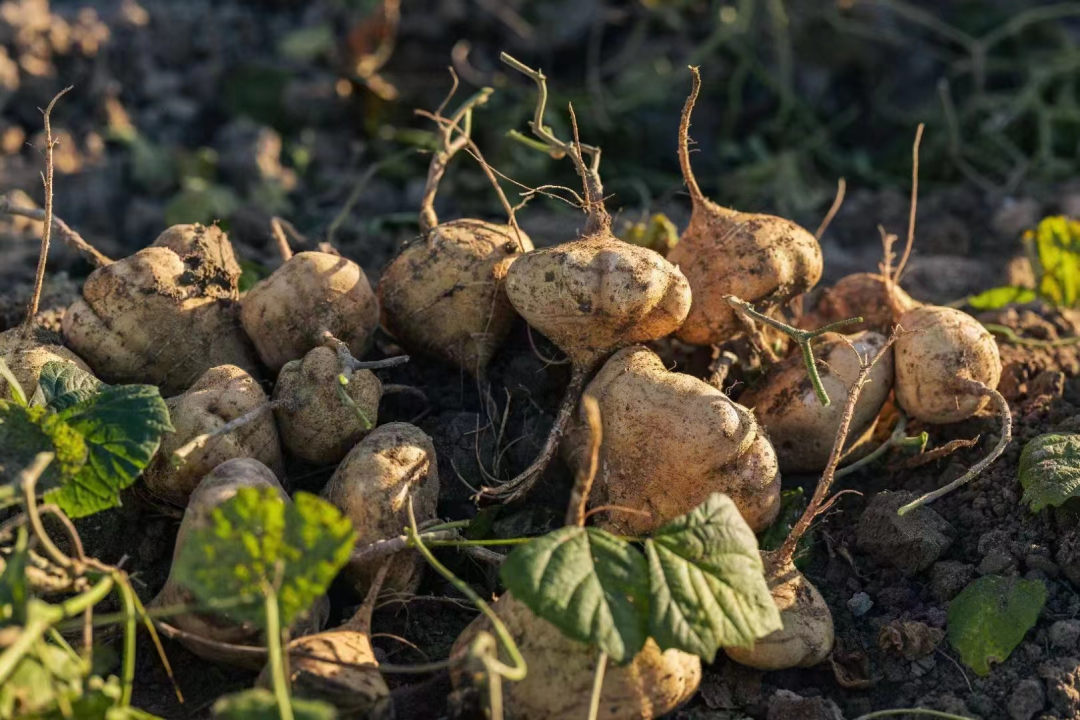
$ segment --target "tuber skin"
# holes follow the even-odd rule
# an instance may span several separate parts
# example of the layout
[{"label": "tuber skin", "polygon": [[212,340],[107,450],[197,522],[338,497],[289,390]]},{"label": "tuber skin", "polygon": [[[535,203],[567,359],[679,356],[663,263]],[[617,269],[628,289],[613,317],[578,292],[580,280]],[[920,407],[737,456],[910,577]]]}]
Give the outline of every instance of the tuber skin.
[{"label": "tuber skin", "polygon": [[361,357],[370,346],[379,320],[378,302],[362,269],[355,263],[340,256],[323,252],[300,252],[290,258],[270,276],[256,284],[243,299],[240,317],[244,329],[254,344],[263,363],[276,375],[288,361],[300,359],[310,350],[323,344],[327,332],[345,343],[353,356]]},{"label": "tuber skin", "polygon": [[[772,366],[760,382],[739,397],[740,403],[753,409],[758,421],[774,440],[781,473],[817,473],[825,468],[844,409],[843,405],[831,404],[825,407],[819,402],[801,357],[795,354]],[[845,397],[860,371],[860,357],[873,357],[886,342],[886,337],[870,330],[842,337],[833,333],[826,334],[817,348],[822,382],[829,396]],[[891,347],[873,367],[869,383],[862,391],[851,422],[851,436],[858,438],[871,428],[892,390],[894,373],[893,351]]]},{"label": "tuber skin", "polygon": [[[503,342],[517,316],[502,285],[508,263],[519,254],[534,250],[530,238],[517,227],[512,210],[494,175],[491,181],[511,220],[508,226],[475,219],[460,219],[440,224],[434,206],[438,186],[453,155],[468,146],[489,175],[490,171],[470,138],[472,108],[485,103],[492,90],[486,87],[465,102],[450,118],[442,118],[441,111],[429,116],[438,123],[440,146],[432,156],[419,215],[421,240],[406,247],[384,271],[378,289],[383,325],[407,349],[446,361],[482,379],[494,353]],[[442,106],[447,105],[457,88],[457,78],[454,74],[454,86]]]},{"label": "tuber skin", "polygon": [[[262,647],[262,629],[253,624],[233,622],[226,615],[207,612],[188,612],[169,617],[168,624],[180,631],[179,641],[192,652],[205,659],[259,670],[266,658],[263,654],[249,652],[253,646]],[[191,532],[208,524],[215,509],[236,495],[241,487],[274,488],[284,502],[291,502],[274,473],[266,466],[253,458],[237,458],[220,464],[204,477],[192,493],[178,533],[173,557],[174,565],[184,542]],[[170,573],[164,587],[148,607],[169,607],[195,604],[192,593],[181,585]],[[299,617],[289,630],[294,637],[317,631],[326,617],[327,604],[324,597],[316,606]]]},{"label": "tuber skin", "polygon": [[[393,720],[394,712],[390,691],[381,674],[371,642],[372,613],[388,567],[384,565],[379,571],[363,604],[348,621],[339,627],[292,640],[288,645],[289,681],[293,696],[328,702],[333,705],[343,718],[363,718],[367,720]],[[257,680],[257,687],[272,689],[271,669],[267,665]]]},{"label": "tuber skin", "polygon": [[[70,362],[87,372],[92,372],[85,362],[74,353],[61,344],[61,337],[38,325],[24,324],[0,333],[0,357],[7,365],[29,400],[37,387],[42,369],[48,362]],[[0,399],[8,399],[11,395],[11,388],[4,378],[0,376]]]},{"label": "tuber skin", "polygon": [[784,561],[781,552],[761,552],[766,568],[766,579],[784,627],[760,639],[748,648],[725,647],[724,651],[729,658],[743,665],[761,670],[780,670],[795,667],[811,667],[823,661],[832,650],[835,638],[834,624],[831,612],[817,588],[796,569],[790,560]]},{"label": "tuber skin", "polygon": [[[583,145],[576,139],[572,144],[558,140],[543,123],[547,93],[545,77],[503,53],[503,61],[534,79],[540,91],[534,119],[530,124],[534,134],[550,148],[550,152],[568,154],[582,180],[587,221],[582,238],[522,255],[511,263],[505,281],[507,296],[519,314],[569,356],[572,374],[553,425],[537,459],[517,477],[496,488],[485,488],[481,496],[509,500],[520,499],[538,480],[557,450],[587,377],[604,357],[623,347],[655,340],[671,334],[684,322],[691,305],[690,285],[679,269],[653,250],[625,243],[612,234],[610,216],[604,207],[602,187],[598,169],[600,149]],[[586,166],[582,153],[591,154],[591,164]]]},{"label": "tuber skin", "polygon": [[209,439],[205,445],[193,451],[178,468],[172,461],[172,454],[199,435],[210,433],[264,405],[269,400],[258,382],[242,368],[228,364],[209,369],[184,393],[166,401],[175,432],[164,435],[158,454],[144,473],[144,486],[155,499],[180,507],[187,506],[189,498],[204,476],[226,461],[236,458],[254,458],[272,470],[277,478],[284,478],[284,466],[277,427],[267,412],[232,432]]},{"label": "tuber skin", "polygon": [[[616,510],[598,515],[598,526],[619,535],[643,536],[700,504],[713,492],[729,494],[754,532],[762,531],[774,521],[780,508],[780,476],[774,451],[751,412],[705,381],[686,374],[669,372],[656,354],[640,345],[618,351],[602,367],[585,391],[585,396],[595,398],[599,406],[604,437],[600,452],[596,484],[591,503],[594,507],[616,506]],[[580,469],[589,460],[587,427],[581,418],[564,439],[562,450],[571,467]]]},{"label": "tuber skin", "polygon": [[[292,456],[319,466],[336,465],[377,424],[378,408],[384,386],[372,371],[363,369],[343,373],[337,354],[328,347],[317,347],[306,354],[302,360],[293,360],[283,365],[273,392],[275,418],[284,447]],[[345,392],[353,403],[353,408],[341,399],[339,392]],[[340,387],[338,377],[344,373],[349,383]]]},{"label": "tuber skin", "polygon": [[799,320],[798,328],[811,329],[859,315],[864,318],[862,322],[849,325],[842,332],[851,334],[867,330],[879,332],[888,332],[899,316],[921,305],[896,284],[888,281],[881,275],[872,273],[855,273],[842,278],[830,287],[823,289],[814,307]]},{"label": "tuber skin", "polygon": [[471,219],[460,219],[437,225],[425,231],[422,240],[406,248],[385,270],[378,286],[384,327],[407,349],[438,358],[480,377],[510,330],[517,314],[507,298],[503,283],[508,264],[521,253],[533,250],[532,242],[524,233],[509,226]]},{"label": "tuber skin", "polygon": [[[350,518],[357,533],[357,546],[362,547],[378,541],[399,537],[408,522],[408,500],[411,495],[417,519],[422,522],[435,520],[440,486],[435,449],[431,438],[418,428],[407,423],[395,422],[378,427],[351,450],[320,494]],[[395,556],[386,580],[386,586],[389,591],[412,592],[421,579],[422,558],[410,549]],[[366,592],[382,563],[381,559],[352,561],[346,568],[346,575],[361,594]]]},{"label": "tuber skin", "polygon": [[684,272],[693,292],[693,306],[677,334],[681,341],[696,345],[716,345],[739,334],[744,330],[735,311],[725,300],[725,296],[733,295],[757,306],[775,307],[812,288],[820,279],[823,267],[821,249],[815,236],[791,221],[770,215],[740,212],[722,207],[705,197],[695,179],[690,162],[688,143],[690,117],[700,89],[700,73],[692,66],[693,87],[684,107],[679,132],[679,159],[692,201],[692,213],[689,225],[667,258]]},{"label": "tuber skin", "polygon": [[932,424],[949,424],[967,419],[984,407],[988,399],[985,395],[976,395],[958,385],[957,379],[973,380],[992,389],[998,385],[1002,370],[997,344],[991,333],[972,317],[956,309],[937,306],[924,306],[903,314],[899,323],[907,333],[896,342],[896,395],[899,405],[910,417]]},{"label": "tuber skin", "polygon": [[254,373],[256,361],[237,320],[239,294],[236,286],[241,272],[225,233],[218,228],[199,225],[177,225],[165,231],[152,246],[94,271],[85,282],[82,295],[66,312],[62,324],[65,340],[106,382],[158,384],[165,396],[180,394],[207,370],[220,365],[234,365]]},{"label": "tuber skin", "polygon": [[[502,684],[506,714],[516,720],[548,720],[589,717],[593,680],[598,658],[596,649],[564,636],[559,629],[534,614],[507,592],[491,606],[508,629],[528,667],[524,680]],[[701,662],[698,657],[678,650],[661,651],[650,637],[643,649],[625,665],[609,664],[604,675],[600,698],[598,720],[653,719],[670,713],[693,696],[701,681]],[[464,662],[473,641],[480,632],[492,632],[491,621],[481,614],[460,634],[451,651],[451,681],[459,689],[469,684],[470,676]],[[507,658],[500,643],[499,656],[505,662]]]}]

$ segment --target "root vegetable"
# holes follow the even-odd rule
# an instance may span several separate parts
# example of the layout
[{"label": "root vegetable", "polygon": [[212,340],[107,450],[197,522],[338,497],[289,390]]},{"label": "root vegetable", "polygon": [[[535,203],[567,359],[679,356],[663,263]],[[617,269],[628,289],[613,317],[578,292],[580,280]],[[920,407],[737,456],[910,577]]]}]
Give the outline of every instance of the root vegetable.
[{"label": "root vegetable", "polygon": [[[865,321],[845,327],[844,333],[854,333],[866,330],[886,332],[893,326],[900,315],[920,306],[919,302],[910,297],[904,290],[894,283],[889,283],[882,275],[871,273],[855,273],[842,278],[832,286],[823,290],[814,308],[803,316],[799,323],[799,328],[810,329],[855,316],[862,316]],[[899,315],[894,314],[893,304]]]},{"label": "root vegetable", "polygon": [[363,271],[357,264],[340,256],[322,252],[301,252],[294,255],[272,274],[254,286],[243,299],[240,316],[244,329],[253,342],[263,363],[276,375],[288,361],[301,359],[310,349],[323,345],[327,332],[344,343],[353,355],[360,358],[370,345],[379,320],[378,303]]},{"label": "root vegetable", "polygon": [[[596,649],[568,638],[557,628],[534,614],[507,592],[492,607],[509,631],[528,667],[528,672],[523,681],[504,683],[503,692],[507,715],[517,720],[547,720],[588,717],[597,657]],[[652,719],[671,712],[694,695],[701,681],[701,662],[698,657],[676,650],[661,651],[650,638],[644,648],[626,665],[609,664],[604,675],[597,718],[603,720]],[[470,680],[462,662],[473,640],[479,633],[492,631],[491,621],[481,615],[468,626],[457,639],[451,652],[451,679],[456,689],[465,686]],[[507,660],[500,644],[500,658]]]},{"label": "root vegetable", "polygon": [[741,664],[761,670],[780,670],[795,667],[811,667],[823,661],[831,651],[834,643],[834,625],[831,613],[819,591],[790,561],[783,561],[779,553],[761,552],[766,568],[766,579],[784,626],[746,648],[725,647],[724,651],[729,658]]},{"label": "root vegetable", "polygon": [[[322,492],[322,497],[337,507],[351,520],[358,535],[357,547],[400,536],[403,528],[408,524],[408,499],[412,497],[417,518],[421,522],[435,520],[439,489],[439,480],[435,450],[431,438],[413,425],[398,422],[379,426],[350,451]],[[399,591],[413,590],[420,579],[422,565],[420,556],[410,550],[396,556],[386,581],[388,589]],[[346,568],[346,574],[362,593],[367,590],[382,561],[352,561]]]},{"label": "root vegetable", "polygon": [[[275,415],[283,444],[291,455],[317,465],[326,466],[337,464],[377,423],[378,407],[383,388],[381,381],[369,370],[361,369],[351,373],[344,372],[336,352],[327,347],[317,347],[306,354],[302,360],[293,360],[283,366],[274,389]],[[349,382],[341,386],[338,379],[343,373]],[[341,398],[342,391],[352,401],[351,405]]]},{"label": "root vegetable", "polygon": [[[292,640],[288,646],[289,681],[293,696],[328,702],[336,708],[343,718],[363,718],[367,720],[393,720],[394,714],[390,691],[378,669],[379,664],[371,644],[372,613],[388,566],[384,564],[375,579],[365,601],[349,621],[337,628]],[[272,689],[271,669],[265,667],[257,680],[257,687]]]},{"label": "root vegetable", "polygon": [[[586,378],[601,359],[622,347],[658,339],[677,330],[690,308],[690,288],[680,270],[654,251],[620,241],[611,232],[611,219],[603,204],[603,192],[598,171],[599,149],[577,143],[564,143],[553,136],[543,123],[546,90],[545,77],[504,54],[502,60],[533,78],[540,90],[532,132],[550,147],[570,156],[584,184],[588,218],[583,238],[523,255],[512,262],[506,276],[506,294],[520,315],[568,355],[572,366],[571,380],[549,435],[536,461],[518,477],[496,488],[486,488],[483,495],[503,499],[518,499],[536,483],[556,451]],[[582,152],[592,155],[592,164],[586,167]]]},{"label": "root vegetable", "polygon": [[94,271],[85,281],[82,298],[70,306],[63,319],[64,338],[106,382],[158,384],[166,396],[183,392],[208,368],[232,364],[254,373],[255,359],[237,321],[238,280],[241,272],[226,236],[219,228],[185,224],[166,230],[152,246]]},{"label": "root vegetable", "polygon": [[270,413],[263,413],[232,432],[216,435],[191,452],[178,467],[173,463],[173,453],[199,436],[212,433],[265,405],[269,400],[256,380],[241,368],[229,364],[209,369],[183,394],[166,401],[175,432],[164,436],[159,452],[144,474],[144,485],[153,497],[170,504],[183,507],[204,476],[226,461],[236,458],[254,458],[269,468],[280,478],[284,478],[284,466],[277,429]]},{"label": "root vegetable", "polygon": [[510,207],[493,175],[491,180],[511,219],[508,226],[475,219],[460,219],[440,224],[433,205],[439,184],[453,155],[468,146],[488,172],[469,136],[472,108],[486,102],[491,88],[485,88],[471,98],[449,119],[437,114],[430,116],[438,123],[441,146],[432,157],[420,213],[421,240],[409,246],[384,270],[378,289],[383,324],[408,350],[421,352],[449,362],[481,378],[491,358],[508,333],[516,316],[502,285],[508,263],[520,253],[533,250],[532,242],[517,226]]},{"label": "root vegetable", "polygon": [[[730,496],[751,528],[759,532],[772,523],[779,511],[780,477],[773,448],[750,411],[707,383],[692,376],[668,371],[659,357],[647,348],[636,346],[619,351],[606,362],[586,390],[585,396],[595,398],[599,405],[604,436],[592,505],[619,508],[602,516],[598,525],[616,534],[642,536],[694,508],[716,491]],[[563,443],[563,453],[572,467],[579,468],[589,460],[587,428],[583,421],[575,424]]]},{"label": "root vegetable", "polygon": [[[800,356],[794,355],[772,367],[757,385],[739,397],[740,403],[753,409],[758,421],[774,440],[780,471],[784,473],[820,472],[825,468],[844,408],[839,404],[821,405]],[[860,371],[860,357],[873,357],[886,342],[886,337],[875,332],[863,331],[843,339],[834,333],[825,335],[817,349],[821,367],[821,382],[830,396],[845,397]],[[892,389],[894,373],[893,353],[890,348],[874,366],[868,386],[862,391],[851,421],[851,435],[856,439],[872,426]]]},{"label": "root vegetable", "polygon": [[717,344],[743,331],[735,310],[725,301],[725,295],[733,295],[759,306],[776,306],[812,288],[820,279],[822,271],[821,248],[813,235],[791,221],[770,215],[737,212],[717,205],[704,196],[695,179],[690,163],[688,144],[690,117],[701,85],[698,68],[692,68],[693,88],[683,110],[679,134],[679,154],[682,172],[691,196],[693,207],[690,224],[667,258],[684,272],[693,292],[693,303],[688,316],[676,335],[681,341],[700,345]]},{"label": "root vegetable", "polygon": [[959,310],[937,306],[922,306],[903,315],[899,324],[907,333],[896,343],[896,381],[897,401],[909,416],[933,424],[942,424],[958,422],[972,416],[987,403],[987,395],[967,389],[969,381],[996,389],[1002,370],[998,348],[994,337],[977,320]]},{"label": "root vegetable", "polygon": [[[187,612],[170,617],[167,626],[173,635],[192,652],[208,660],[260,669],[266,656],[261,652],[262,630],[255,624],[234,622],[224,615],[207,612]],[[240,487],[275,488],[284,502],[292,502],[272,471],[260,462],[250,458],[239,458],[224,462],[203,478],[192,494],[178,533],[173,557],[174,567],[184,542],[195,529],[207,526],[215,509],[236,495]],[[194,605],[194,595],[171,574],[157,597],[150,603],[150,607],[170,607],[180,605]],[[327,606],[325,599],[295,620],[290,631],[295,638],[318,630],[325,618]]]}]

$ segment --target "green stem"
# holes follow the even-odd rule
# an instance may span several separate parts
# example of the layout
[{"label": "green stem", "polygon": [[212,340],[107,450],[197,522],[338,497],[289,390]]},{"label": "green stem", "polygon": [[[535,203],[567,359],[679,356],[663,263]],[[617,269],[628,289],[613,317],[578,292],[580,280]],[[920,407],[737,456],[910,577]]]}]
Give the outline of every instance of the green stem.
[{"label": "green stem", "polygon": [[137,616],[134,598],[134,593],[130,585],[124,579],[117,571],[116,583],[124,605],[125,620],[123,661],[121,681],[122,685],[122,693],[119,702],[119,707],[130,707],[135,674],[137,625]]},{"label": "green stem", "polygon": [[1003,336],[1009,342],[1023,346],[1043,348],[1054,348],[1070,346],[1080,343],[1080,336],[1075,336],[1066,338],[1062,338],[1054,341],[1047,341],[1020,337],[1013,329],[1008,326],[990,323],[983,323],[983,325],[989,332]]},{"label": "green stem", "polygon": [[265,607],[268,660],[272,678],[273,689],[279,708],[281,720],[294,720],[289,691],[285,670],[281,639],[281,629],[278,603],[276,593],[269,585],[265,590]]},{"label": "green stem", "polygon": [[834,478],[838,478],[849,474],[872,463],[882,456],[889,448],[900,445],[908,439],[905,433],[907,418],[905,414],[900,413],[898,421],[889,438],[873,451],[864,457],[836,471]]},{"label": "green stem", "polygon": [[466,528],[471,524],[472,520],[458,520],[439,524],[426,527],[422,532],[422,534],[433,532]]},{"label": "green stem", "polygon": [[759,321],[787,335],[800,346],[809,377],[819,401],[824,406],[829,406],[831,402],[823,385],[816,366],[811,344],[812,340],[825,334],[846,326],[863,322],[863,317],[850,318],[832,323],[812,331],[800,330],[756,310],[749,303],[731,295],[726,295],[725,299],[736,311],[748,316],[754,320]]},{"label": "green stem", "polygon": [[357,416],[364,430],[370,430],[373,426],[371,421],[356,403],[346,390],[349,380],[343,373],[337,376],[336,390],[339,400],[354,412]]},{"label": "green stem", "polygon": [[413,545],[431,566],[460,592],[473,602],[491,623],[496,634],[506,649],[513,666],[508,666],[496,660],[491,661],[501,676],[516,682],[524,679],[527,672],[527,665],[511,635],[501,619],[470,585],[460,579],[435,558],[422,539],[416,522],[411,494],[408,499],[409,533]]},{"label": "green stem", "polygon": [[480,546],[499,546],[522,545],[527,544],[535,538],[522,537],[524,538],[493,539],[485,540],[434,540],[426,542],[427,546],[438,547],[457,547]]},{"label": "green stem", "polygon": [[588,716],[588,720],[597,720],[599,713],[599,708],[601,699],[603,683],[608,660],[608,656],[606,652],[600,651],[598,656],[596,669],[594,673],[594,679],[590,701],[590,708]]},{"label": "green stem", "polygon": [[922,708],[903,708],[899,709],[884,710],[872,712],[860,716],[854,720],[873,720],[880,718],[901,715],[921,715],[949,720],[969,720],[968,718],[950,713]]},{"label": "green stem", "polygon": [[113,577],[105,576],[86,592],[54,605],[38,605],[30,611],[37,617],[32,617],[19,635],[15,642],[8,646],[0,656],[0,687],[6,682],[25,654],[43,637],[50,627],[62,620],[78,616],[104,599],[114,587]]}]

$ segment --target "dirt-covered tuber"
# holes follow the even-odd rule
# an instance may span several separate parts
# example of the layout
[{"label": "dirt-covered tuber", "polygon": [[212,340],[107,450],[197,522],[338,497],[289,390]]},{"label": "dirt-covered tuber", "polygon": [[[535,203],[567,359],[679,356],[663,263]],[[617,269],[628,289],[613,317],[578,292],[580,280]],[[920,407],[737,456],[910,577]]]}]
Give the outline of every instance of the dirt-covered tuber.
[{"label": "dirt-covered tuber", "polygon": [[199,436],[210,434],[264,406],[268,399],[258,382],[241,368],[229,364],[208,369],[184,394],[166,400],[175,432],[165,435],[158,453],[144,474],[144,486],[152,497],[163,502],[182,507],[186,505],[191,494],[205,476],[224,462],[236,458],[253,458],[269,468],[280,478],[284,477],[284,467],[278,432],[272,416],[267,411],[232,431],[209,438],[202,446],[194,449],[178,465],[172,454]]},{"label": "dirt-covered tuber", "polygon": [[356,263],[337,255],[313,251],[296,253],[267,278],[256,284],[244,297],[240,316],[244,329],[254,344],[263,363],[276,375],[287,362],[301,358],[310,350],[323,344],[327,332],[345,343],[354,357],[361,357],[370,345],[379,320],[378,302],[363,271]]},{"label": "dirt-covered tuber", "polygon": [[[0,358],[8,367],[29,399],[37,386],[42,368],[49,362],[69,362],[90,373],[90,369],[83,360],[61,344],[63,340],[58,335],[40,326],[23,324],[0,333]],[[11,390],[6,380],[0,375],[0,400],[9,399]]]},{"label": "dirt-covered tuber", "polygon": [[62,323],[65,340],[106,382],[158,384],[166,396],[183,392],[207,369],[221,365],[234,365],[254,373],[255,358],[237,320],[238,281],[241,271],[225,233],[215,226],[179,225],[166,230],[150,247],[94,271],[85,281],[81,298],[68,309]]},{"label": "dirt-covered tuber", "polygon": [[[379,402],[382,395],[382,383],[370,370],[360,369],[350,373],[342,368],[336,353],[328,347],[317,347],[306,354],[303,359],[290,361],[283,366],[274,389],[275,415],[284,447],[291,455],[316,465],[327,466],[336,464],[376,425]],[[348,383],[342,385],[338,379],[343,374]],[[340,396],[345,392],[351,404]]]},{"label": "dirt-covered tuber", "polygon": [[[588,717],[598,655],[596,649],[566,637],[559,629],[532,613],[525,605],[506,592],[492,607],[511,635],[528,667],[524,680],[502,684],[507,716],[519,720],[547,720]],[[665,715],[693,697],[701,681],[701,662],[698,657],[678,650],[663,651],[649,638],[644,648],[625,665],[609,664],[604,675],[597,718],[601,720],[647,720]],[[451,679],[457,689],[467,685],[470,678],[464,662],[473,639],[481,632],[492,632],[492,622],[482,614],[461,633],[451,651]],[[506,661],[500,644],[500,657]]]},{"label": "dirt-covered tuber", "polygon": [[677,335],[684,342],[700,345],[717,344],[743,331],[736,313],[724,297],[733,295],[758,306],[777,306],[813,287],[822,275],[822,253],[817,240],[811,233],[789,220],[764,214],[744,213],[722,207],[705,197],[697,183],[691,167],[688,147],[690,118],[701,84],[698,68],[692,68],[693,88],[683,110],[679,133],[679,155],[683,175],[688,187],[693,205],[690,223],[667,258],[684,272],[693,292],[693,304]]},{"label": "dirt-covered tuber", "polygon": [[[284,502],[292,502],[272,471],[260,462],[249,457],[225,461],[204,477],[192,493],[177,536],[173,559],[173,569],[162,590],[149,606],[158,607],[192,606],[196,603],[193,593],[179,582],[173,574],[185,540],[198,529],[208,527],[215,509],[235,496],[241,488],[274,488]],[[179,631],[178,639],[192,652],[208,660],[258,669],[262,666],[266,656],[250,649],[262,647],[262,629],[254,623],[233,621],[224,613],[193,610],[168,617],[167,623]],[[291,629],[294,638],[320,629],[326,613],[326,603],[324,599],[295,620]]]},{"label": "dirt-covered tuber", "polygon": [[[773,522],[779,510],[780,480],[775,452],[750,411],[707,383],[690,375],[668,371],[660,357],[645,347],[636,346],[621,350],[606,362],[584,392],[598,402],[604,437],[591,504],[616,508],[597,517],[600,526],[617,534],[642,536],[703,503],[712,493],[721,492],[730,496],[751,528],[759,532]],[[563,442],[563,455],[575,469],[589,461],[588,430],[583,418],[575,423]]]},{"label": "dirt-covered tuber", "polygon": [[856,316],[862,316],[864,321],[847,326],[842,332],[854,333],[866,330],[886,332],[894,326],[899,316],[921,305],[897,285],[886,280],[882,275],[873,273],[855,273],[842,278],[833,285],[822,290],[814,307],[800,318],[799,328],[811,329]]},{"label": "dirt-covered tuber", "polygon": [[[417,519],[421,522],[435,520],[440,485],[435,451],[431,438],[418,428],[406,423],[396,422],[377,427],[349,452],[322,492],[322,497],[340,509],[352,522],[358,536],[357,545],[362,546],[400,536],[408,521],[408,500],[411,495]],[[411,549],[395,557],[385,583],[389,590],[404,591],[414,589],[420,578],[421,558]],[[363,593],[370,585],[382,561],[352,561],[346,568],[346,574]]]},{"label": "dirt-covered tuber", "polygon": [[[739,402],[750,408],[773,441],[781,473],[799,473],[820,472],[825,468],[844,409],[844,405],[832,403],[826,407],[820,403],[801,356],[793,355],[774,365],[758,383],[739,397]],[[873,357],[886,342],[885,336],[868,330],[842,338],[835,334],[825,334],[816,348],[821,382],[830,397],[845,397],[861,369],[860,357]],[[851,421],[851,435],[855,440],[872,427],[893,387],[893,353],[891,347],[873,367],[868,385],[862,391]]]}]

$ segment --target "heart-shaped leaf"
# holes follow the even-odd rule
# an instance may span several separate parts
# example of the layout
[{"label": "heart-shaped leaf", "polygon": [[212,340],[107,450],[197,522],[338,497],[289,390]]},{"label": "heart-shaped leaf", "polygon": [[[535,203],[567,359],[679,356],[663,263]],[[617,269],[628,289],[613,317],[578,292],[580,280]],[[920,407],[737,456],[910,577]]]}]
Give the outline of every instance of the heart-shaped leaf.
[{"label": "heart-shaped leaf", "polygon": [[[267,585],[275,586],[279,601],[282,625],[288,627],[297,615],[307,609],[322,595],[349,557],[356,538],[351,521],[332,505],[316,496],[300,491],[292,503],[283,501],[275,488],[245,488],[213,510],[210,523],[193,531],[181,546],[174,568],[180,584],[191,590],[199,600],[207,603],[244,597],[261,598]],[[263,604],[256,602],[231,609],[222,614],[264,626]]]},{"label": "heart-shaped leaf", "polygon": [[1020,458],[1018,470],[1019,479],[1024,491],[1022,502],[1028,504],[1033,512],[1037,512],[1048,505],[1056,507],[1073,497],[1080,497],[1080,434],[1044,434],[1033,439],[1025,446]]},{"label": "heart-shaped leaf", "polygon": [[589,644],[596,645],[617,663],[628,662],[646,642],[649,598],[648,571],[644,557],[630,544],[602,530],[572,526],[558,529],[514,550],[502,565],[501,576],[506,587],[537,615],[556,626],[568,637]]},{"label": "heart-shaped leaf", "polygon": [[947,617],[947,631],[950,642],[960,654],[962,661],[981,677],[990,673],[990,663],[1003,663],[1036,622],[1047,597],[1045,585],[1041,581],[988,575],[973,581],[950,602]]},{"label": "heart-shaped leaf", "polygon": [[782,628],[782,623],[764,577],[764,569],[755,536],[729,497],[714,492],[702,505],[662,527],[645,543],[651,587],[649,633],[662,649],[675,648],[697,655],[711,663],[718,648],[726,646],[749,646],[756,640]]},{"label": "heart-shaped leaf", "polygon": [[54,361],[45,364],[41,371],[37,387],[30,404],[34,406],[44,406],[53,411],[60,411],[76,404],[90,399],[106,386],[92,374],[83,370],[71,362]]},{"label": "heart-shaped leaf", "polygon": [[63,484],[46,495],[46,500],[56,503],[72,518],[85,516],[119,505],[121,490],[133,484],[156,452],[162,435],[173,430],[165,403],[156,387],[147,385],[123,385],[104,388],[94,396],[70,406],[53,416],[81,436],[86,446],[86,461],[73,477],[65,477]]}]

